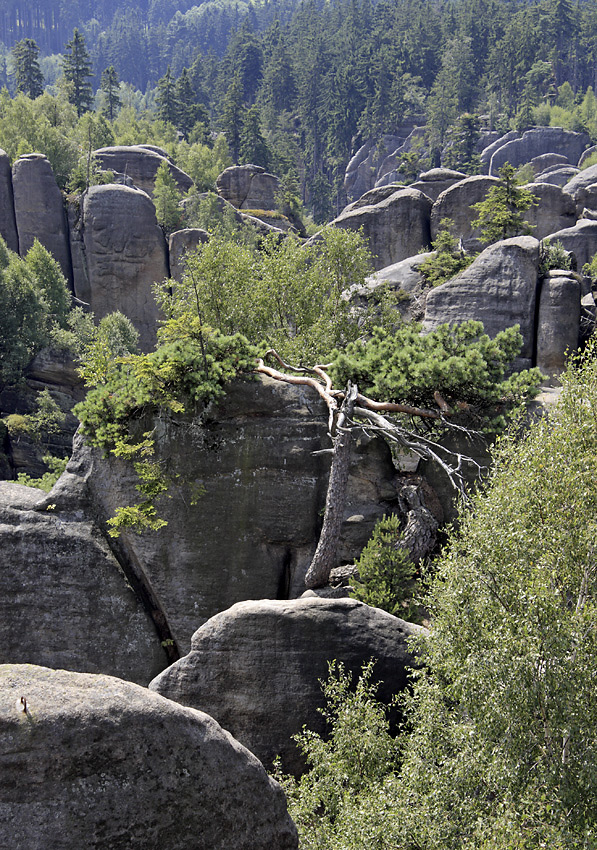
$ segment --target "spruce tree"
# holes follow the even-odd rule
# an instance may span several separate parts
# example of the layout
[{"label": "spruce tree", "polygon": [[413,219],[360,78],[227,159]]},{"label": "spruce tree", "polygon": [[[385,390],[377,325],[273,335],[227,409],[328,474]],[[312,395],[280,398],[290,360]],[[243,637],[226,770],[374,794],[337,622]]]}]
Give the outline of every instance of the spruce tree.
[{"label": "spruce tree", "polygon": [[206,110],[202,103],[197,102],[197,97],[192,84],[189,73],[185,67],[175,85],[174,90],[175,98],[178,104],[178,112],[176,124],[177,129],[181,132],[187,141],[191,131],[197,122],[200,122],[207,127],[209,123],[209,118]]},{"label": "spruce tree", "polygon": [[162,78],[158,80],[156,100],[158,117],[164,121],[177,127],[180,105],[176,90],[176,82],[172,74],[170,66],[168,66],[166,73]]},{"label": "spruce tree", "polygon": [[44,80],[38,60],[39,52],[38,44],[32,39],[28,38],[17,42],[11,50],[15,65],[16,92],[21,92],[34,99],[42,95],[44,90]]},{"label": "spruce tree", "polygon": [[500,170],[499,175],[500,179],[499,183],[491,187],[485,200],[470,207],[479,214],[472,223],[474,228],[480,228],[483,241],[489,243],[524,234],[531,234],[532,227],[525,221],[523,215],[532,205],[537,203],[536,197],[530,192],[521,187],[516,179],[514,167],[508,162]]},{"label": "spruce tree", "polygon": [[89,54],[86,48],[84,36],[75,27],[72,40],[66,44],[66,50],[62,58],[62,67],[64,78],[67,84],[67,94],[69,102],[76,107],[78,117],[92,108],[93,100],[93,91],[89,80],[93,76]]},{"label": "spruce tree", "polygon": [[260,128],[260,113],[258,108],[254,106],[246,111],[243,119],[242,126],[239,138],[239,159],[241,163],[250,163],[269,169],[271,165],[272,155],[270,150]]},{"label": "spruce tree", "polygon": [[101,77],[100,88],[106,98],[102,112],[110,121],[114,120],[118,111],[122,105],[122,102],[119,95],[119,82],[118,75],[113,65],[104,70]]},{"label": "spruce tree", "polygon": [[222,126],[231,155],[235,164],[238,164],[240,153],[241,133],[245,110],[243,99],[243,89],[240,74],[236,73],[227,91],[224,99],[222,115]]}]

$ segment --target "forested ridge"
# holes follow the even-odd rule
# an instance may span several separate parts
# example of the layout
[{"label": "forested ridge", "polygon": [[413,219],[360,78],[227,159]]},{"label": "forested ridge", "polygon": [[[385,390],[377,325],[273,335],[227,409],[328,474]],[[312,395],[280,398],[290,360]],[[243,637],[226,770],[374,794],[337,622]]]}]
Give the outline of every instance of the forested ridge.
[{"label": "forested ridge", "polygon": [[474,145],[479,132],[551,124],[596,133],[594,91],[597,75],[597,3],[562,0],[522,3],[509,0],[462,0],[458,2],[339,0],[332,2],[281,0],[255,4],[212,0],[195,6],[188,2],[93,3],[4,2],[0,11],[0,38],[5,53],[0,78],[13,94],[16,88],[12,52],[15,44],[33,38],[47,73],[46,85],[57,83],[59,59],[76,25],[89,53],[92,89],[96,92],[107,69],[114,67],[116,78],[137,92],[135,105],[156,109],[187,137],[191,128],[175,113],[170,90],[212,131],[224,133],[234,161],[243,161],[242,134],[252,136],[252,161],[257,161],[255,138],[263,139],[260,163],[282,175],[289,172],[319,220],[328,218],[344,206],[343,180],[347,162],[363,142],[389,134],[406,137],[413,126],[425,126],[420,145],[409,152],[405,182],[427,167],[443,164],[475,172]]}]

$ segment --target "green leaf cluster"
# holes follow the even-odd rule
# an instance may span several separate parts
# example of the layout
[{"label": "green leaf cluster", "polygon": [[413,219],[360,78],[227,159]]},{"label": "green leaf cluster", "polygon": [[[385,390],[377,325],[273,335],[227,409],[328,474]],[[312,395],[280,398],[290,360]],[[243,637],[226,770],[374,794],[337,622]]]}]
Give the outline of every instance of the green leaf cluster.
[{"label": "green leaf cluster", "polygon": [[471,205],[471,209],[477,211],[477,216],[472,223],[472,227],[480,229],[482,241],[490,243],[519,235],[531,234],[533,227],[526,222],[523,214],[532,206],[538,203],[537,198],[529,191],[521,187],[516,178],[515,170],[510,163],[506,163],[499,171],[499,183],[491,186],[484,201]]},{"label": "green leaf cluster", "polygon": [[352,342],[342,351],[335,351],[330,358],[332,362],[331,374],[336,385],[344,386],[348,380],[357,383],[362,392],[375,399],[435,408],[434,396],[437,391],[450,406],[466,405],[469,413],[476,416],[490,414],[490,421],[483,424],[490,430],[498,430],[505,425],[504,415],[515,406],[536,395],[542,376],[537,368],[507,375],[508,370],[521,349],[522,339],[517,326],[501,332],[493,339],[483,333],[482,323],[468,321],[458,326],[442,325],[430,333],[421,334],[421,326],[414,324],[400,328],[394,333],[376,327],[369,339]]},{"label": "green leaf cluster", "polygon": [[443,219],[440,224],[440,229],[432,245],[434,256],[426,258],[417,269],[434,288],[453,278],[472,263],[476,255],[467,255],[459,249],[457,240],[450,231],[453,222],[449,219]]}]

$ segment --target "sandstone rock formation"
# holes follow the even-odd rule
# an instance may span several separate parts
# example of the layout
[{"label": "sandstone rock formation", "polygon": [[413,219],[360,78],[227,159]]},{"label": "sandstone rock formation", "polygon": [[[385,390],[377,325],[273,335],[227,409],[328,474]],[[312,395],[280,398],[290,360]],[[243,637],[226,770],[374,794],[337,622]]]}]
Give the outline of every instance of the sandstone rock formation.
[{"label": "sandstone rock formation", "polygon": [[550,153],[556,153],[565,156],[571,164],[576,164],[590,140],[587,133],[577,133],[557,127],[537,127],[524,132],[520,138],[511,138],[493,150],[489,163],[489,174],[496,176],[503,165],[508,162],[515,167],[520,166],[543,154]]},{"label": "sandstone rock formation", "polygon": [[182,194],[187,191],[193,186],[192,178],[172,163],[166,152],[156,147],[144,145],[133,146],[117,146],[98,149],[93,153],[104,170],[108,170],[125,175],[132,180],[135,186],[152,196],[157,171],[162,162],[166,161],[170,172]]},{"label": "sandstone rock formation", "polygon": [[10,164],[10,160],[6,152],[0,149],[0,235],[6,243],[8,248],[17,253],[19,249],[17,231],[14,208],[14,202],[12,180],[12,170]]},{"label": "sandstone rock formation", "polygon": [[184,705],[202,708],[214,717],[268,766],[276,755],[281,755],[285,769],[297,772],[301,770],[301,758],[291,737],[305,726],[322,734],[326,725],[317,709],[324,704],[319,679],[327,679],[329,662],[335,660],[344,663],[346,670],[358,675],[364,663],[375,658],[374,679],[381,682],[379,697],[387,703],[406,686],[407,669],[415,661],[406,643],[408,637],[425,632],[422,628],[351,599],[304,598],[290,601],[244,601],[212,618],[194,633],[190,653],[165,671],[150,684],[150,688]]},{"label": "sandstone rock formation", "polygon": [[563,166],[568,166],[571,164],[567,156],[555,153],[545,153],[533,158],[529,163],[533,169],[535,176],[545,171],[550,168],[559,168]]},{"label": "sandstone rock formation", "polygon": [[586,219],[581,219],[574,226],[555,232],[550,235],[550,242],[555,243],[556,241],[560,242],[566,251],[573,252],[575,257],[578,271],[580,271],[585,263],[590,261],[597,251],[597,221]]},{"label": "sandstone rock formation", "polygon": [[89,304],[98,319],[118,309],[132,320],[140,334],[141,350],[150,350],[155,344],[158,313],[152,291],[153,283],[168,277],[167,252],[164,236],[156,221],[154,206],[145,192],[120,185],[111,184],[92,187],[84,194],[80,210],[72,210],[71,242],[74,262],[76,296]]},{"label": "sandstone rock formation", "polygon": [[578,209],[585,205],[585,198],[590,187],[597,183],[597,165],[593,165],[582,170],[572,177],[564,187],[564,191],[568,192],[573,197],[577,204]]},{"label": "sandstone rock formation", "polygon": [[479,232],[472,228],[472,221],[477,217],[477,213],[471,209],[472,205],[484,200],[490,188],[498,182],[497,178],[482,175],[478,175],[459,181],[441,193],[433,205],[431,213],[431,240],[436,239],[442,220],[447,219],[452,220],[451,232],[461,239],[466,250],[471,251],[480,250]]},{"label": "sandstone rock formation", "polygon": [[[202,420],[150,421],[146,425],[158,427],[160,456],[168,460],[168,472],[182,477],[171,486],[171,498],[165,498],[159,507],[169,526],[161,532],[138,535],[125,533],[116,541],[109,539],[119,561],[152,596],[151,608],[167,626],[174,648],[186,653],[193,633],[203,621],[236,602],[248,598],[288,598],[304,591],[304,576],[318,540],[330,457],[312,453],[330,445],[327,436],[327,410],[313,389],[294,387],[269,379],[240,381],[232,385],[224,399],[206,411]],[[359,521],[346,522],[340,543],[340,557],[347,560],[356,558],[378,520],[396,501],[395,472],[386,443],[363,437],[356,445],[349,485],[345,519],[359,517]],[[77,489],[89,498],[95,516],[102,522],[114,515],[117,506],[137,503],[136,477],[131,467],[121,461],[104,459],[77,440],[69,467],[47,499],[59,509],[80,501]]]},{"label": "sandstone rock formation", "polygon": [[546,183],[562,187],[564,187],[579,173],[579,169],[572,166],[554,166],[536,175],[534,179],[534,183]]},{"label": "sandstone rock formation", "polygon": [[558,186],[547,183],[532,183],[523,187],[537,197],[537,204],[533,204],[524,214],[525,220],[533,226],[532,235],[539,239],[543,239],[556,231],[573,226],[576,222],[576,204],[571,195],[564,191]]},{"label": "sandstone rock formation", "polygon": [[260,762],[204,713],[180,706],[133,684],[105,676],[87,675],[22,665],[0,666],[0,838],[3,845],[38,850],[148,850],[151,846],[160,850],[296,850],[297,832],[287,812],[284,796],[278,784],[268,777]]},{"label": "sandstone rock formation", "polygon": [[35,237],[51,253],[60,265],[67,280],[72,283],[73,278],[69,247],[67,223],[62,196],[55,179],[50,163],[43,154],[33,153],[18,158],[13,166],[12,175],[15,216],[18,235],[19,251],[23,257],[34,243]]},{"label": "sandstone rock formation", "polygon": [[579,280],[570,272],[556,270],[549,273],[542,283],[539,300],[536,355],[536,364],[542,372],[552,377],[561,374],[566,364],[566,351],[575,351],[579,341],[579,328],[581,308],[581,285]]},{"label": "sandstone rock formation", "polygon": [[206,243],[209,239],[209,234],[204,230],[197,228],[185,228],[171,234],[169,238],[169,255],[170,277],[181,282],[185,267],[185,255],[186,253],[197,249],[199,245]]},{"label": "sandstone rock formation", "polygon": [[438,198],[441,193],[456,183],[468,176],[464,173],[445,168],[435,168],[420,174],[418,180],[410,185],[410,188],[420,190],[434,201]]},{"label": "sandstone rock formation", "polygon": [[495,243],[484,250],[469,267],[452,280],[431,290],[427,297],[424,330],[432,330],[442,323],[454,324],[473,319],[483,322],[486,333],[492,338],[500,331],[518,324],[523,338],[523,347],[515,364],[515,368],[527,368],[532,365],[535,337],[534,324],[539,258],[539,241],[530,236],[521,236]]},{"label": "sandstone rock formation", "polygon": [[364,287],[353,287],[350,293],[351,301],[358,306],[367,307],[380,298],[380,293],[385,290],[393,294],[396,300],[395,305],[402,321],[421,321],[424,316],[426,298],[430,288],[424,277],[419,270],[420,265],[428,258],[432,257],[433,253],[428,252],[411,257],[377,271],[367,279]]},{"label": "sandstone rock formation", "polygon": [[154,625],[82,504],[64,510],[48,500],[42,491],[9,482],[0,482],[0,559],[3,565],[0,575],[0,662],[5,663],[31,663],[67,669],[110,674],[145,684],[165,666],[167,660]]},{"label": "sandstone rock formation", "polygon": [[485,174],[489,173],[491,158],[495,152],[507,142],[514,139],[520,138],[520,133],[517,131],[509,131],[509,132],[495,139],[483,148],[480,154],[480,160],[482,172]]},{"label": "sandstone rock formation", "polygon": [[374,204],[346,210],[330,224],[334,226],[351,230],[362,229],[374,258],[374,269],[380,269],[418,253],[430,242],[429,220],[431,208],[431,200],[421,192],[410,188],[399,189],[383,200]]},{"label": "sandstone rock formation", "polygon": [[238,209],[276,210],[276,195],[279,190],[279,182],[277,177],[266,172],[264,168],[251,164],[240,166],[232,166],[224,170],[218,177],[216,181],[216,187],[218,194]]}]

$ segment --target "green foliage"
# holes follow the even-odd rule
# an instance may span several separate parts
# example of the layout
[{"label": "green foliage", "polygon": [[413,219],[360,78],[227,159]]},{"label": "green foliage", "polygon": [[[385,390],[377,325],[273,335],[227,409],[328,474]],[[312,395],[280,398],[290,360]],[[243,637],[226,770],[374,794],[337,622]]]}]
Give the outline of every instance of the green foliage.
[{"label": "green foliage", "polygon": [[111,121],[113,121],[122,105],[122,101],[120,97],[120,85],[118,75],[113,65],[112,65],[101,73],[100,89],[103,95],[103,101],[102,113]]},{"label": "green foliage", "polygon": [[221,172],[232,164],[232,160],[228,152],[225,136],[221,135],[216,138],[212,148],[207,144],[198,142],[191,144],[183,143],[179,146],[177,154],[177,163],[192,179],[198,192],[214,191],[216,179]]},{"label": "green foliage", "polygon": [[435,255],[424,260],[418,268],[421,273],[432,286],[437,286],[442,284],[454,277],[470,265],[474,259],[476,255],[466,255],[459,247],[456,237],[451,234],[450,229],[454,223],[449,219],[443,219],[440,223],[439,231],[432,245]]},{"label": "green foliage", "polygon": [[68,458],[60,458],[50,455],[43,455],[43,461],[50,469],[39,478],[34,478],[25,473],[19,473],[17,476],[17,482],[25,486],[37,488],[47,493],[52,489],[54,485],[65,470],[68,462]]},{"label": "green foliage", "polygon": [[36,238],[25,258],[25,265],[30,271],[35,281],[36,288],[47,313],[49,324],[65,328],[67,321],[67,317],[71,307],[71,297],[66,280],[58,263]]},{"label": "green foliage", "polygon": [[413,579],[417,570],[401,543],[402,528],[399,517],[392,515],[381,520],[376,524],[372,536],[363,550],[356,564],[360,580],[354,582],[353,597],[371,606],[380,608],[410,621],[413,613],[412,597],[413,593]]},{"label": "green foliage", "polygon": [[93,76],[89,54],[86,47],[84,36],[75,27],[72,39],[67,43],[62,60],[62,67],[65,85],[65,91],[69,102],[73,104],[76,109],[78,117],[91,109],[93,102],[93,92],[89,79]]},{"label": "green foliage", "polygon": [[33,39],[27,37],[17,42],[11,50],[15,65],[15,79],[17,92],[21,92],[30,98],[35,99],[43,94],[44,86],[44,81],[39,62],[39,47]]},{"label": "green foliage", "polygon": [[530,192],[519,185],[515,176],[515,169],[507,162],[500,170],[499,174],[500,182],[490,188],[485,200],[471,206],[477,213],[477,217],[472,223],[473,227],[480,229],[483,241],[489,243],[523,234],[528,234],[532,232],[532,228],[524,219],[523,213],[527,211],[531,206],[537,203],[537,198]]},{"label": "green foliage", "polygon": [[79,373],[89,387],[105,382],[111,369],[111,365],[116,359],[137,353],[139,335],[129,319],[117,311],[103,317],[96,327],[93,322],[87,323],[84,315],[76,315],[75,324],[75,335],[80,345],[70,346],[79,364]]},{"label": "green foliage", "polygon": [[186,258],[186,271],[182,283],[168,281],[158,291],[158,301],[165,315],[174,318],[192,310],[204,322],[226,334],[241,333],[254,343],[276,348],[283,357],[313,363],[327,357],[331,350],[359,337],[363,331],[342,293],[351,285],[363,282],[370,269],[370,256],[359,234],[332,228],[322,231],[321,242],[311,247],[303,247],[292,240],[265,239],[259,250],[217,234]]},{"label": "green foliage", "polygon": [[506,413],[537,393],[542,374],[536,369],[518,372],[506,377],[507,370],[520,351],[522,340],[517,326],[501,332],[493,340],[483,333],[482,323],[469,321],[459,326],[442,325],[433,331],[423,335],[415,324],[400,328],[394,333],[376,327],[370,339],[351,342],[344,350],[333,352],[331,374],[336,385],[345,386],[348,380],[357,383],[362,392],[376,399],[416,405],[435,409],[434,393],[438,392],[447,403],[458,408],[464,404],[467,416],[490,416],[481,425],[486,430],[499,430],[504,427]]},{"label": "green foliage", "polygon": [[593,280],[597,280],[597,254],[595,254],[588,263],[584,264],[582,271],[585,275],[589,276]]},{"label": "green foliage", "polygon": [[385,784],[397,767],[398,748],[389,731],[387,708],[375,700],[377,685],[372,681],[374,661],[365,665],[355,686],[341,663],[331,662],[328,681],[321,683],[327,706],[320,710],[325,717],[329,732],[327,740],[306,729],[295,738],[309,766],[308,771],[298,780],[288,776],[278,776],[287,795],[289,811],[299,830],[301,849],[306,850],[321,850],[395,847],[389,834],[385,840],[387,813],[379,802],[386,795]]},{"label": "green foliage", "polygon": [[173,177],[166,161],[162,161],[156,173],[153,196],[157,221],[167,234],[180,228],[184,221],[184,215],[180,204],[181,200],[181,194]]},{"label": "green foliage", "polygon": [[550,270],[554,269],[571,270],[572,266],[572,260],[569,252],[565,250],[561,242],[557,241],[553,244],[548,240],[542,243],[539,270],[541,275],[546,275]]}]

